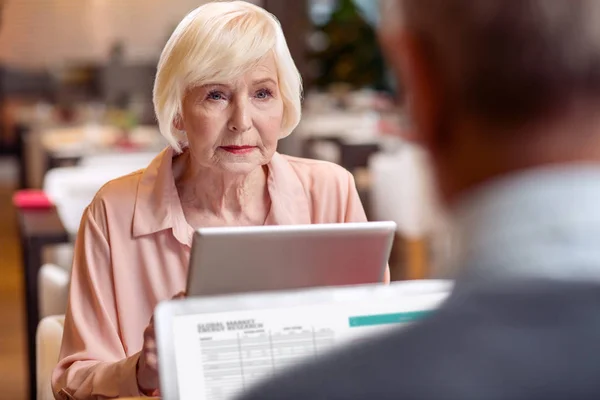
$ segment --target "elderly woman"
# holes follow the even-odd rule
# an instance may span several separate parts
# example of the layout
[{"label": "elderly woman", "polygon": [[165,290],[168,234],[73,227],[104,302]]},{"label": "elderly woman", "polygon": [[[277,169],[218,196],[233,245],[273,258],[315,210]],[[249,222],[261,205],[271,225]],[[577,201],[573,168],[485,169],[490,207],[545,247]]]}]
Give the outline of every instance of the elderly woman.
[{"label": "elderly woman", "polygon": [[60,361],[53,374],[52,384],[56,397],[81,399],[149,395],[158,388],[156,355],[151,317],[156,303],[173,297],[185,288],[192,235],[197,227],[239,225],[332,223],[366,220],[352,176],[342,168],[330,163],[287,157],[276,153],[277,141],[292,132],[300,120],[301,81],[278,23],[272,15],[250,3],[236,1],[211,3],[200,7],[183,19],[168,42],[160,58],[154,90],[154,104],[161,131],[170,144],[146,169],[112,181],[102,188],[84,213],[77,240]]}]

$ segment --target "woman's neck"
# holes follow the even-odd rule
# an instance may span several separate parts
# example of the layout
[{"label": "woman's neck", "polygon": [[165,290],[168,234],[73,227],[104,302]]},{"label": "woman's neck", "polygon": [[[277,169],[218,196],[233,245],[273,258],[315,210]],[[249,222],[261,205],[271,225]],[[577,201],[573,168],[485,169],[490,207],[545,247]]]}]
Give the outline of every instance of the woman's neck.
[{"label": "woman's neck", "polygon": [[184,212],[188,221],[192,225],[205,225],[205,222],[194,223],[193,220],[216,219],[224,222],[245,224],[259,221],[263,222],[269,209],[270,201],[267,189],[267,172],[266,167],[256,169],[248,174],[236,174],[204,167],[199,167],[192,162],[189,152],[174,160],[173,170],[177,188]]}]

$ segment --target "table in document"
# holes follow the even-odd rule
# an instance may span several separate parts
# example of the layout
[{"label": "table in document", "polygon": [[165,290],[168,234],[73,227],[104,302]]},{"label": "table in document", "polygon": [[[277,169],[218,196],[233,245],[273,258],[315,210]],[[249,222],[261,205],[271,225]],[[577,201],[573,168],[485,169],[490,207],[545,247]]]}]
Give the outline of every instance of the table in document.
[{"label": "table in document", "polygon": [[201,351],[204,373],[206,398],[216,400],[226,400],[248,388],[259,380],[270,377],[277,371],[311,357],[317,357],[331,348],[335,341],[335,332],[331,329],[318,329],[295,327],[277,331],[265,331],[253,333],[238,332],[236,336],[220,339],[218,335],[201,338]]}]

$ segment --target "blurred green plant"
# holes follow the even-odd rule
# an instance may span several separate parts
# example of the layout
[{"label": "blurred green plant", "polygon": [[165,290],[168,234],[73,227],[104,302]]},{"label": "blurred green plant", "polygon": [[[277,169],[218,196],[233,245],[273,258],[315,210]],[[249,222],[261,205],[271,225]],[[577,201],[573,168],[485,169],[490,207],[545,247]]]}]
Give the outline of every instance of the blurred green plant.
[{"label": "blurred green plant", "polygon": [[312,52],[310,56],[313,62],[319,66],[315,78],[314,83],[317,87],[325,89],[334,84],[344,83],[356,88],[372,88],[378,90],[384,90],[388,89],[385,73],[385,64],[379,46],[374,28],[364,20],[353,0],[339,0],[337,8],[332,14],[330,19],[322,25],[314,27],[326,40],[327,45],[319,51]]},{"label": "blurred green plant", "polygon": [[110,109],[107,114],[107,120],[109,124],[123,131],[127,132],[139,125],[135,114],[128,110],[124,109]]}]

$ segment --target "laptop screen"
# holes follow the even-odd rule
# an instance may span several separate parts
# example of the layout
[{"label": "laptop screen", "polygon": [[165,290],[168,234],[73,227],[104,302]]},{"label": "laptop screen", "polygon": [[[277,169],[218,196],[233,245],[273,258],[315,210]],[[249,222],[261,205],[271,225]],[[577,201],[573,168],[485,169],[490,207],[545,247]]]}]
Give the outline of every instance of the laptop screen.
[{"label": "laptop screen", "polygon": [[222,312],[179,315],[173,318],[174,350],[180,400],[195,399],[227,400],[233,398],[261,380],[271,377],[285,368],[321,356],[334,348],[347,343],[367,339],[391,329],[410,324],[424,317],[438,306],[446,298],[446,291],[393,299],[388,297],[374,298],[351,298],[340,301],[291,306],[272,303],[268,307]]}]

